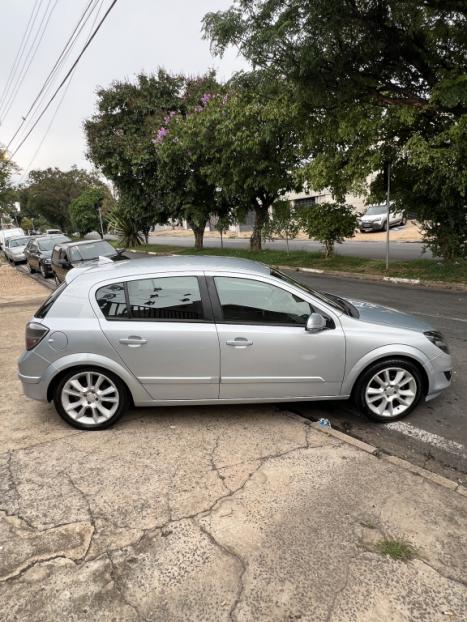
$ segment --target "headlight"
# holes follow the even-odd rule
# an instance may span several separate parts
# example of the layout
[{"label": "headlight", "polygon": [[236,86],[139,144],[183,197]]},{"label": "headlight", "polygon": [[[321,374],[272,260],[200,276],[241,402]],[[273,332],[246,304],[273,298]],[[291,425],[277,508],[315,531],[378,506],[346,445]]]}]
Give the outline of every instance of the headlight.
[{"label": "headlight", "polygon": [[449,353],[449,349],[447,344],[441,332],[437,331],[427,331],[423,333],[431,342],[445,353]]}]

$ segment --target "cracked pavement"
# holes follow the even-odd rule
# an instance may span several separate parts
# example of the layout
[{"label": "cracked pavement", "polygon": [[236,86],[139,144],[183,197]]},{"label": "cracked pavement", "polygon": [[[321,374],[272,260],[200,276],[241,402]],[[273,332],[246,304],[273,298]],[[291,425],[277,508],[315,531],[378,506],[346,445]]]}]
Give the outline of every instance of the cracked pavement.
[{"label": "cracked pavement", "polygon": [[[267,406],[134,409],[112,429],[88,434],[67,427],[50,406],[25,400],[16,377],[15,360],[22,347],[24,324],[38,305],[25,301],[24,306],[0,306],[2,330],[0,404],[0,605],[4,621],[171,620],[277,620],[399,622],[467,619],[467,581],[466,570],[467,498],[326,435],[284,411]],[[376,544],[387,537],[403,540],[415,547],[416,557],[407,563],[377,554]]]}]

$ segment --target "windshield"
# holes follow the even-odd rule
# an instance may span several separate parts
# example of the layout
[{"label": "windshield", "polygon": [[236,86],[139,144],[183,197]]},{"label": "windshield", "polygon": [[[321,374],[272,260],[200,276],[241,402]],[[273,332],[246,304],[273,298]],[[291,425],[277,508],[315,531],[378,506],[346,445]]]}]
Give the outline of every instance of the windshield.
[{"label": "windshield", "polygon": [[311,294],[318,299],[336,309],[344,313],[353,317],[359,317],[357,309],[350,303],[346,300],[332,294],[321,292],[310,287],[275,269],[271,269],[271,275],[283,281],[301,289],[307,293]]},{"label": "windshield", "polygon": [[385,214],[387,211],[387,207],[384,205],[379,205],[377,206],[370,206],[365,213],[365,215],[378,215]]},{"label": "windshield", "polygon": [[71,255],[73,261],[83,261],[96,259],[100,256],[104,256],[108,257],[116,254],[115,249],[106,241],[98,241],[73,247]]},{"label": "windshield", "polygon": [[28,237],[23,237],[25,238],[20,238],[9,240],[8,245],[9,248],[19,247],[20,246],[24,246],[28,243],[29,239]]},{"label": "windshield", "polygon": [[44,238],[38,241],[38,246],[40,250],[45,251],[51,251],[55,245],[55,244],[70,241],[66,236],[55,236],[50,238]]}]

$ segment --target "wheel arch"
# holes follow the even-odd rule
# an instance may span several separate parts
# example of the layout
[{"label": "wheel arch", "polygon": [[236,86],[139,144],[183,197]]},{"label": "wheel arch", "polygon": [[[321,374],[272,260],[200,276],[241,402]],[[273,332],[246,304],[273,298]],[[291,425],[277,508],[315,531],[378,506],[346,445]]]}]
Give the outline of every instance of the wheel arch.
[{"label": "wheel arch", "polygon": [[422,380],[422,396],[427,396],[429,389],[429,380],[427,372],[422,363],[416,358],[407,354],[395,354],[389,355],[389,354],[374,359],[363,367],[355,378],[351,386],[350,395],[354,397],[356,388],[358,387],[360,379],[370,367],[376,364],[382,363],[387,360],[387,361],[397,359],[411,363],[417,368],[420,373]]},{"label": "wheel arch", "polygon": [[92,367],[103,371],[112,373],[118,377],[127,389],[129,398],[133,404],[151,401],[150,397],[144,388],[132,374],[124,367],[115,361],[104,356],[96,355],[89,353],[82,353],[63,357],[50,366],[45,381],[47,385],[47,401],[52,401],[55,388],[65,374],[69,373],[72,370],[77,370],[86,367]]}]

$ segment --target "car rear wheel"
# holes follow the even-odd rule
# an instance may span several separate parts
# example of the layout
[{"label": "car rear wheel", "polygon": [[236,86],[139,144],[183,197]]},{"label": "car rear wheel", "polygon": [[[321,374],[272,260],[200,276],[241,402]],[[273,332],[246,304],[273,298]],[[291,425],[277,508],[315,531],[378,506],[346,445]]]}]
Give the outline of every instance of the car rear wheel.
[{"label": "car rear wheel", "polygon": [[397,358],[376,363],[368,368],[359,379],[354,391],[354,399],[359,410],[372,420],[386,422],[393,421],[407,416],[418,404],[422,396],[423,383],[421,374],[417,366],[409,361]]},{"label": "car rear wheel", "polygon": [[74,370],[64,376],[56,387],[54,397],[54,404],[59,414],[67,423],[76,428],[86,430],[97,430],[107,428],[114,424],[126,410],[129,404],[127,389],[121,380],[114,373],[91,367]]}]

